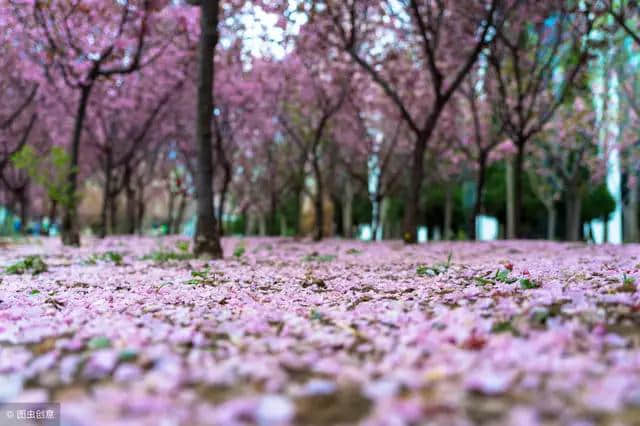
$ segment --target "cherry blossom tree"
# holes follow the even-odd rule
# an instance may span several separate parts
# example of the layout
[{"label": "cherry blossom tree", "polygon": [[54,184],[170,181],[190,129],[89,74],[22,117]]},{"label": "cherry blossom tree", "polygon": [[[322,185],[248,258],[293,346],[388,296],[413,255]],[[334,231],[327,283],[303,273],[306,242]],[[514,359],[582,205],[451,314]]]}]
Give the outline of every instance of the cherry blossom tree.
[{"label": "cherry blossom tree", "polygon": [[497,31],[497,41],[489,57],[494,80],[497,86],[495,103],[499,118],[506,133],[517,148],[514,164],[514,193],[511,198],[514,202],[514,217],[508,219],[507,234],[508,238],[521,237],[520,224],[523,211],[522,197],[524,160],[527,143],[551,120],[556,110],[570,91],[581,70],[588,62],[590,50],[589,40],[595,17],[587,4],[559,1],[529,3],[522,7]]},{"label": "cherry blossom tree", "polygon": [[[24,30],[23,47],[31,57],[33,67],[40,67],[37,77],[43,81],[50,82],[60,90],[65,90],[75,94],[72,131],[69,146],[71,162],[68,178],[70,195],[76,198],[81,143],[90,96],[97,84],[108,79],[129,74],[148,64],[161,54],[173,31],[168,20],[159,19],[159,13],[166,5],[167,1],[151,0],[126,0],[122,2],[99,2],[87,0],[61,2],[9,0],[13,7],[14,18]],[[77,218],[77,202],[72,202],[66,210],[62,225],[62,239],[65,244],[80,245]]]},{"label": "cherry blossom tree", "polygon": [[424,156],[429,142],[444,108],[473,66],[483,49],[490,44],[499,19],[498,12],[504,6],[502,1],[495,0],[467,3],[448,1],[437,2],[413,0],[399,1],[351,1],[317,1],[310,10],[310,21],[319,34],[326,34],[326,41],[341,48],[378,85],[395,105],[414,138],[410,178],[405,211],[404,235],[405,242],[416,242],[418,205],[424,174]]},{"label": "cherry blossom tree", "polygon": [[303,164],[309,164],[314,181],[314,189],[311,194],[314,203],[315,221],[314,240],[320,240],[324,237],[326,181],[323,171],[323,154],[332,138],[330,130],[332,122],[341,111],[351,91],[351,83],[349,74],[344,72],[345,68],[335,65],[328,67],[326,52],[321,56],[309,55],[308,45],[317,42],[318,35],[312,31],[303,35],[303,45],[294,53],[284,60],[284,65],[287,78],[286,93],[284,97],[282,111],[279,115],[279,120],[287,136],[292,139],[302,152],[308,155]]}]

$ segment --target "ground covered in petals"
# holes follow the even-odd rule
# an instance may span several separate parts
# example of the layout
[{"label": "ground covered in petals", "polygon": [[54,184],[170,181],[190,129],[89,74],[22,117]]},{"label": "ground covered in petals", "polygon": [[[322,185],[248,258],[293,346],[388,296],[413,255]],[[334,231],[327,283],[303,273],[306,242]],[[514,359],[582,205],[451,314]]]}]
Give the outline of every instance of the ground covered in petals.
[{"label": "ground covered in petals", "polygon": [[61,402],[64,425],[132,424],[139,425],[252,425],[414,424],[611,425],[640,424],[640,246],[597,246],[540,242],[440,243],[408,247],[398,242],[377,243],[331,240],[317,244],[286,239],[225,239],[225,260],[207,262],[190,258],[186,239],[113,238],[87,241],[80,249],[63,248],[57,240],[0,241],[0,401]]}]

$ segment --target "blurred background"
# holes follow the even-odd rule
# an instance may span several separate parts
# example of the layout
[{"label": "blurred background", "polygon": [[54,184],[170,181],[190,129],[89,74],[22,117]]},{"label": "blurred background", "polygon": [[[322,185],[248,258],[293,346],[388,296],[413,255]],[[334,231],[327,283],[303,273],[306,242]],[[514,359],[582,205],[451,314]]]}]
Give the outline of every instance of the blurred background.
[{"label": "blurred background", "polygon": [[[453,1],[384,0],[350,1],[246,1],[218,2],[211,118],[214,212],[221,235],[262,235],[357,238],[366,240],[403,239],[408,242],[521,238],[620,243],[639,240],[638,177],[640,173],[640,47],[639,10],[635,0],[530,2],[513,0]],[[96,1],[59,2],[0,0],[0,235],[58,235],[66,216],[86,235],[135,234],[193,234],[195,228],[196,174],[199,152],[195,147],[199,22],[198,8],[181,1]]]}]

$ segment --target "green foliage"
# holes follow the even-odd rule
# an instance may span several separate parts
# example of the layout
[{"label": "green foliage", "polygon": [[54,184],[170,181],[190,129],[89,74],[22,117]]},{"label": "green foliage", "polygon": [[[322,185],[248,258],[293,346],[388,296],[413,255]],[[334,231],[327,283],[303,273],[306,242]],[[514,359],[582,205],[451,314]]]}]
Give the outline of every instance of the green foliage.
[{"label": "green foliage", "polygon": [[171,251],[157,250],[159,251],[154,251],[142,257],[143,260],[151,260],[157,263],[163,263],[171,261],[181,261],[186,260],[193,259],[193,254],[188,252],[175,252]]},{"label": "green foliage", "polygon": [[189,249],[190,245],[188,241],[178,241],[176,244],[176,248],[177,248],[179,252],[184,253],[189,252]]},{"label": "green foliage", "polygon": [[122,265],[123,257],[121,253],[114,251],[108,251],[103,253],[97,254],[95,253],[89,256],[84,262],[85,264],[90,265],[95,265],[99,261],[106,261],[111,262],[117,266]]},{"label": "green foliage", "polygon": [[615,210],[616,205],[615,200],[605,184],[597,185],[587,193],[583,199],[581,218],[583,222],[588,222],[595,219],[609,218],[610,216]]},{"label": "green foliage", "polygon": [[23,274],[27,272],[31,272],[33,276],[41,273],[47,271],[47,265],[41,257],[37,255],[33,255],[26,257],[22,260],[15,263],[7,267],[4,271],[8,274]]},{"label": "green foliage", "polygon": [[356,194],[353,199],[352,205],[353,219],[354,224],[371,223],[372,219],[372,206],[369,197],[365,196],[361,194]]},{"label": "green foliage", "polygon": [[[496,217],[502,224],[506,224],[506,163],[503,161],[494,164],[487,169],[487,173],[483,201],[486,214]],[[546,230],[546,211],[543,204],[537,198],[531,186],[530,179],[523,175],[523,191],[522,195],[523,205],[522,229],[524,234],[533,237],[544,237]]]},{"label": "green foliage", "polygon": [[70,188],[67,178],[70,172],[72,171],[70,158],[66,151],[62,148],[54,146],[47,154],[43,155],[30,146],[26,144],[22,149],[14,154],[11,158],[12,164],[17,168],[25,171],[34,182],[44,188],[49,198],[59,203],[63,206],[68,207],[72,205],[75,201],[75,195],[70,193]]},{"label": "green foliage", "polygon": [[498,281],[505,283],[512,283],[518,280],[516,279],[518,278],[511,277],[509,276],[510,272],[508,269],[500,269],[496,271],[494,278],[497,282]]},{"label": "green foliage", "polygon": [[637,289],[635,281],[636,283],[635,277],[629,276],[625,273],[622,278],[622,285],[617,288],[615,292],[627,292],[631,293],[636,292]]},{"label": "green foliage", "polygon": [[519,281],[521,288],[526,289],[532,289],[540,287],[540,284],[534,281],[527,278],[523,278]]},{"label": "green foliage", "polygon": [[138,355],[137,351],[134,349],[123,349],[119,354],[118,359],[122,362],[129,362],[134,361],[137,359]]},{"label": "green foliage", "polygon": [[234,249],[233,254],[234,257],[238,259],[242,257],[245,253],[246,250],[244,245],[243,243],[239,243]]},{"label": "green foliage", "polygon": [[108,348],[111,347],[111,342],[109,338],[102,336],[98,337],[95,337],[90,340],[89,341],[87,345],[88,348],[92,350]]},{"label": "green foliage", "polygon": [[496,334],[508,332],[517,335],[518,333],[511,321],[501,321],[493,324],[492,329],[491,327],[491,332]]},{"label": "green foliage", "polygon": [[446,272],[450,268],[451,264],[452,257],[452,253],[449,253],[446,262],[439,262],[435,264],[431,265],[419,265],[416,269],[416,274],[419,276],[436,276]]},{"label": "green foliage", "polygon": [[195,270],[191,271],[191,275],[193,278],[186,281],[185,280],[185,284],[190,285],[217,285],[220,283],[219,278],[220,278],[219,274],[211,270],[209,266],[205,266],[202,270]]}]

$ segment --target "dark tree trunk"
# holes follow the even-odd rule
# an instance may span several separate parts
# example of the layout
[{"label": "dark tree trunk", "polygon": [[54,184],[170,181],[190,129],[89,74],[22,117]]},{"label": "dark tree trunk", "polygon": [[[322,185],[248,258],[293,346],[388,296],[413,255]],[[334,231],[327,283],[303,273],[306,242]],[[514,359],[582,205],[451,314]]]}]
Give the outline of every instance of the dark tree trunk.
[{"label": "dark tree trunk", "polygon": [[551,241],[555,240],[556,218],[556,210],[552,201],[551,204],[547,208],[547,239]]},{"label": "dark tree trunk", "polygon": [[571,188],[568,192],[566,198],[566,230],[567,234],[566,237],[568,241],[577,241],[581,240],[581,197],[578,190],[575,188]]},{"label": "dark tree trunk", "polygon": [[136,204],[137,204],[135,225],[136,231],[140,236],[143,230],[145,210],[144,191],[142,185],[139,185],[136,196]]},{"label": "dark tree trunk", "polygon": [[517,145],[517,152],[514,167],[514,187],[515,185],[514,202],[515,206],[514,213],[514,231],[516,238],[524,238],[522,231],[523,205],[524,158],[525,141],[520,140]]},{"label": "dark tree trunk", "polygon": [[167,216],[166,220],[167,228],[167,233],[170,234],[172,233],[174,224],[174,213],[175,201],[176,197],[174,193],[169,189],[169,201],[167,211]]},{"label": "dark tree trunk", "polygon": [[314,151],[312,164],[316,181],[316,192],[314,201],[315,213],[315,227],[314,240],[319,241],[323,239],[324,235],[324,185],[322,178],[318,156]]},{"label": "dark tree trunk", "polygon": [[178,206],[178,210],[176,216],[174,220],[174,228],[172,231],[173,234],[179,234],[181,225],[183,222],[187,204],[187,198],[184,193],[180,195],[180,202]]},{"label": "dark tree trunk", "polygon": [[277,235],[279,223],[278,225],[278,194],[275,193],[275,191],[271,191],[270,198],[269,217],[268,226],[270,235]]},{"label": "dark tree trunk", "polygon": [[126,167],[124,175],[124,184],[126,207],[126,220],[124,232],[129,235],[135,234],[136,229],[136,224],[137,220],[136,213],[136,195],[134,187],[132,186],[131,171],[129,167]]},{"label": "dark tree trunk", "polygon": [[225,160],[223,163],[224,170],[223,183],[220,193],[220,200],[219,200],[217,216],[218,222],[219,234],[221,237],[224,233],[224,226],[223,219],[224,211],[231,181],[231,168],[229,164]]},{"label": "dark tree trunk", "polygon": [[212,139],[212,128],[214,65],[214,58],[216,46],[219,38],[218,28],[219,0],[201,1],[199,56],[198,77],[197,131],[196,136],[197,153],[196,192],[197,208],[196,229],[194,237],[194,253],[197,257],[202,255],[213,258],[222,258],[222,251],[214,209],[212,184],[213,180]]},{"label": "dark tree trunk", "polygon": [[107,231],[110,234],[116,234],[118,231],[118,214],[117,193],[113,191],[110,195],[109,208],[109,219],[108,223],[109,223]]},{"label": "dark tree trunk", "polygon": [[299,237],[302,235],[301,223],[302,209],[301,202],[302,204],[302,199],[303,185],[296,185],[294,189],[294,200],[296,208],[295,216],[295,220],[294,227],[296,236]]},{"label": "dark tree trunk", "polygon": [[61,232],[62,236],[62,241],[64,245],[80,246],[80,236],[78,227],[77,208],[77,182],[79,159],[79,153],[82,131],[86,115],[87,106],[93,83],[91,83],[81,87],[78,107],[75,119],[74,129],[71,143],[70,168],[68,175],[68,195],[69,199],[63,219]]},{"label": "dark tree trunk", "polygon": [[108,222],[108,214],[110,210],[111,191],[112,173],[112,159],[111,152],[107,151],[105,162],[105,183],[103,193],[103,201],[101,210],[100,227],[98,235],[100,238],[104,238],[107,234]]},{"label": "dark tree trunk", "polygon": [[353,212],[353,186],[351,181],[347,180],[345,187],[344,201],[343,205],[342,214],[342,224],[343,233],[346,238],[353,238],[353,218],[352,220]]},{"label": "dark tree trunk", "polygon": [[453,219],[453,188],[451,183],[447,183],[445,190],[444,223],[443,227],[444,229],[443,235],[445,240],[453,240],[453,231],[452,227]]},{"label": "dark tree trunk", "polygon": [[477,218],[480,214],[482,210],[483,193],[486,177],[486,167],[487,159],[485,153],[481,153],[480,156],[478,166],[479,167],[476,185],[476,198],[473,209],[469,226],[469,237],[472,241],[477,239],[476,224]]},{"label": "dark tree trunk", "polygon": [[403,228],[403,239],[405,243],[412,244],[417,243],[417,222],[419,203],[423,177],[424,173],[424,155],[426,148],[427,137],[421,136],[416,145],[413,151],[413,156],[409,186],[409,191],[407,195]]}]

